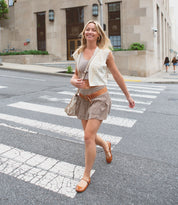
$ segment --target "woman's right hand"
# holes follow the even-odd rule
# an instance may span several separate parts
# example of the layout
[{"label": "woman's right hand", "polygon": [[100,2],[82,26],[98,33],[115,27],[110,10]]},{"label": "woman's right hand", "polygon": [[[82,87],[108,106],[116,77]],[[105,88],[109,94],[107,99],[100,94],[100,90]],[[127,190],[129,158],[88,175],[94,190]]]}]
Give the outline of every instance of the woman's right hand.
[{"label": "woman's right hand", "polygon": [[81,79],[73,77],[72,77],[70,82],[71,82],[72,85],[78,88],[82,88],[81,89],[83,88],[83,90],[86,86],[85,82]]}]

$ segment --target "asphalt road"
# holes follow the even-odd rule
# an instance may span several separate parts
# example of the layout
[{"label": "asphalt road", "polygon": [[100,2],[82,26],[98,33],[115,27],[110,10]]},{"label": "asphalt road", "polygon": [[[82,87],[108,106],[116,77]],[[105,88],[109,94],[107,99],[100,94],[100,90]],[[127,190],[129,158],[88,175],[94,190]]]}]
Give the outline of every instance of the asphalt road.
[{"label": "asphalt road", "polygon": [[112,100],[112,107],[110,115],[100,128],[99,132],[102,137],[111,141],[112,143],[113,162],[108,165],[105,161],[105,157],[102,149],[97,148],[97,156],[92,172],[91,183],[87,190],[81,194],[75,193],[75,187],[82,175],[84,167],[84,148],[82,127],[80,121],[75,118],[67,117],[64,112],[64,108],[74,92],[74,88],[69,83],[70,78],[65,77],[8,71],[0,70],[0,204],[5,205],[79,205],[108,205],[175,205],[178,199],[176,190],[177,180],[176,174],[178,162],[178,143],[177,139],[178,133],[178,110],[177,106],[178,100],[178,84],[156,84],[127,82],[128,89],[136,102],[136,109],[130,109],[122,93],[113,81],[109,81],[108,87]]}]

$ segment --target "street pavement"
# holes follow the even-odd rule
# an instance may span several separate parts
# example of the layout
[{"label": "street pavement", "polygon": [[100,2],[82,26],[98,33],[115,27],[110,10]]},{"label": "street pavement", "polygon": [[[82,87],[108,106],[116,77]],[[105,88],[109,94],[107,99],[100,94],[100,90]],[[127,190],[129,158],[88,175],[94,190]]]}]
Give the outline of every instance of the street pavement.
[{"label": "street pavement", "polygon": [[[112,142],[113,162],[109,165],[105,163],[104,154],[102,150],[97,147],[97,155],[96,162],[92,170],[91,183],[87,191],[82,194],[75,193],[75,187],[79,180],[82,176],[84,168],[84,158],[82,157],[84,150],[83,132],[80,124],[76,118],[68,117],[64,111],[64,108],[71,98],[75,90],[69,82],[69,78],[59,76],[59,67],[61,72],[64,71],[69,62],[54,65],[48,64],[36,66],[48,70],[51,68],[56,68],[55,76],[21,72],[15,72],[7,70],[1,70],[0,94],[0,127],[1,131],[0,138],[0,157],[1,161],[0,168],[0,180],[1,184],[0,193],[0,204],[41,205],[73,205],[77,204],[84,205],[105,205],[109,204],[114,205],[155,205],[159,204],[170,205],[176,204],[176,199],[177,135],[177,99],[175,95],[178,85],[152,84],[144,83],[142,78],[133,78],[129,76],[124,76],[125,80],[134,82],[126,82],[129,90],[134,98],[136,105],[133,110],[128,107],[125,97],[114,81],[108,81],[108,88],[112,101],[112,105],[111,112],[99,131],[100,136]],[[24,69],[24,65],[18,65],[22,67],[22,72]],[[26,67],[33,67],[33,64]],[[172,75],[171,71],[167,74]]]},{"label": "street pavement", "polygon": [[[71,76],[71,74],[69,74],[63,73],[67,70],[67,66],[71,65],[74,70],[75,65],[74,61],[63,61],[61,62],[47,63],[43,63],[31,65],[27,64],[20,64],[3,62],[1,66],[0,64],[0,69],[11,70],[17,71],[30,72],[47,74],[56,75]],[[141,82],[154,83],[178,83],[178,71],[175,72],[175,74],[171,65],[167,73],[165,70],[162,70],[148,77],[144,77],[130,76],[123,75],[125,81]],[[112,76],[109,77],[112,79]]]}]

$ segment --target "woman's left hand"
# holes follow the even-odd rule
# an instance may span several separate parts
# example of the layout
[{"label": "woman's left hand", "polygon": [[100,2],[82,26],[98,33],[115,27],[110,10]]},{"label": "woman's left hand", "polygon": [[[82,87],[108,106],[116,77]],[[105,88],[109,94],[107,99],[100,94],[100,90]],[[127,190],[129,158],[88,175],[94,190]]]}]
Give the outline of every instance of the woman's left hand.
[{"label": "woman's left hand", "polygon": [[130,97],[127,99],[129,103],[129,107],[132,108],[136,107],[135,106],[135,103],[133,99]]}]

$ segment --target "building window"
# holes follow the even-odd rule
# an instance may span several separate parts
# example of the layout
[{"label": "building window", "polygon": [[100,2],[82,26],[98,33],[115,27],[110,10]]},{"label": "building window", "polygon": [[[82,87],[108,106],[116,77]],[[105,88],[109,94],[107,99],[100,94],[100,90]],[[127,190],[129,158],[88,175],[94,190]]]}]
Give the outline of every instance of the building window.
[{"label": "building window", "polygon": [[9,7],[14,5],[14,0],[9,0]]},{"label": "building window", "polygon": [[76,8],[70,8],[66,9],[67,21],[67,25],[79,24],[80,22],[80,24],[84,23],[84,11],[83,7],[78,7]]},{"label": "building window", "polygon": [[121,48],[121,37],[119,36],[110,36],[110,38],[113,48]]},{"label": "building window", "polygon": [[66,14],[67,30],[67,38],[70,39],[79,38],[79,36],[82,30],[83,30],[84,22],[84,8],[82,7],[79,7],[75,8],[69,8],[66,10]]},{"label": "building window", "polygon": [[109,33],[109,37],[114,48],[121,48],[121,36],[120,19],[120,4],[119,2],[117,3],[112,3],[108,4],[108,23]]}]

